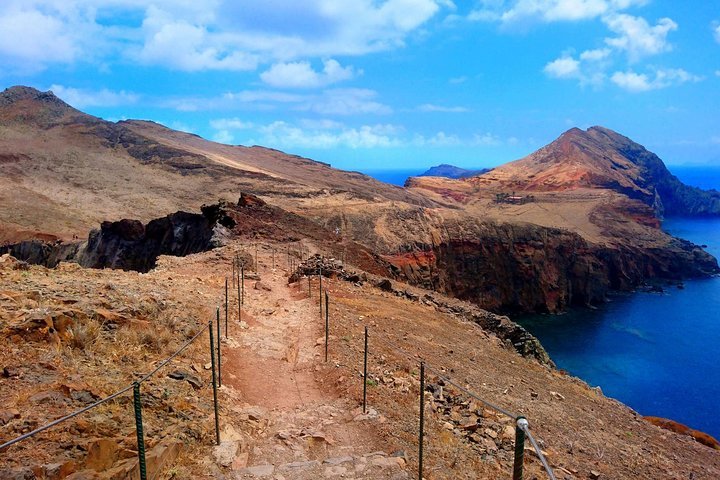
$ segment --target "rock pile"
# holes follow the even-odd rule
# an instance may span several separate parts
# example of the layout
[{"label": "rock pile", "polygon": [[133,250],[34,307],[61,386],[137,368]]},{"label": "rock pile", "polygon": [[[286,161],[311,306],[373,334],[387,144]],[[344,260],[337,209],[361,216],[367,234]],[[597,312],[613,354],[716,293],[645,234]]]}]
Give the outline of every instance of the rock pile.
[{"label": "rock pile", "polygon": [[301,263],[289,278],[288,283],[294,283],[304,277],[322,275],[323,277],[339,279],[353,283],[360,284],[368,280],[367,275],[345,270],[343,263],[331,257],[329,258],[316,254],[311,256]]}]

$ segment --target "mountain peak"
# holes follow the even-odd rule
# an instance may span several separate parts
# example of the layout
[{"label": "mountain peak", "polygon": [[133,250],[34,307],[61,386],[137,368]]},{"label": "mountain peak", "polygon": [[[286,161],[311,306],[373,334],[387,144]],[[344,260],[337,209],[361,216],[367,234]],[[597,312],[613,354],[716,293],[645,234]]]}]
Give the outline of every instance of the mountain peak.
[{"label": "mountain peak", "polygon": [[0,93],[0,105],[7,105],[21,101],[37,101],[43,103],[61,106],[68,108],[72,108],[72,107],[60,99],[51,91],[43,92],[32,87],[24,86],[14,86],[6,89]]},{"label": "mountain peak", "polygon": [[0,122],[6,123],[13,122],[19,122],[24,123],[29,121],[40,126],[50,126],[55,124],[61,119],[67,116],[84,116],[84,114],[57,97],[52,91],[43,92],[32,87],[24,86],[12,86],[0,92]]}]

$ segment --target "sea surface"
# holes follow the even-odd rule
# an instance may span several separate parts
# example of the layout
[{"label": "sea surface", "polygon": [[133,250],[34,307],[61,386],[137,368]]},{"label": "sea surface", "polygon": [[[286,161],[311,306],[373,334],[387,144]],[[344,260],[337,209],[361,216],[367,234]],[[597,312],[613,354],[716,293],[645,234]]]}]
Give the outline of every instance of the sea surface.
[{"label": "sea surface", "polygon": [[[643,415],[667,417],[720,438],[720,417],[717,410],[720,405],[720,277],[700,280],[685,280],[683,289],[668,286],[663,294],[642,292],[614,295],[608,303],[595,310],[576,310],[560,316],[541,315],[514,319],[536,335],[559,367],[595,386],[600,386],[605,395],[616,398]],[[663,223],[663,228],[673,235],[707,247],[708,252],[720,259],[720,218],[708,219],[668,218]],[[720,190],[720,168],[679,168],[670,170],[687,184]]]},{"label": "sea surface", "polygon": [[[642,414],[669,418],[720,438],[720,415],[717,410],[720,405],[720,278],[685,281],[683,289],[668,286],[662,294],[641,292],[613,295],[610,302],[595,310],[582,309],[559,315],[541,315],[515,319],[537,336],[559,367],[595,386],[600,386],[605,395],[616,398]],[[671,218],[664,221],[663,228],[674,235],[707,246],[707,251],[720,259],[720,219],[701,219]],[[714,188],[720,190],[720,168],[670,167],[671,171],[687,184],[707,189]],[[407,177],[423,172],[415,170],[364,171],[379,180],[402,186]]]},{"label": "sea surface", "polygon": [[360,169],[359,171],[376,179],[384,182],[399,186],[403,186],[407,178],[411,176],[417,176],[423,173],[428,169],[424,168],[421,168],[419,169]]}]

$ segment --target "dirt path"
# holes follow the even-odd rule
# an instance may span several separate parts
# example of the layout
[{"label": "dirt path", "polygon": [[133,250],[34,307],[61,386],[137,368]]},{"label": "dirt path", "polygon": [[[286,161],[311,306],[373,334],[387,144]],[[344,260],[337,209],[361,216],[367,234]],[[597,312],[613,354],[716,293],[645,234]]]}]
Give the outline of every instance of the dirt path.
[{"label": "dirt path", "polygon": [[230,311],[230,338],[223,341],[223,384],[222,389],[232,406],[223,437],[226,442],[218,451],[221,467],[230,469],[237,478],[290,478],[297,479],[341,476],[345,478],[408,478],[402,453],[391,452],[386,442],[377,433],[375,424],[384,420],[378,415],[360,416],[355,399],[342,398],[331,383],[323,382],[323,373],[334,365],[324,362],[324,324],[320,314],[318,280],[311,280],[313,299],[309,298],[307,279],[288,286],[288,273],[281,255],[276,255],[276,269],[272,264],[272,253],[269,247],[260,248],[258,274],[249,272],[245,280],[245,298],[241,324],[238,320],[237,294],[231,296]]}]

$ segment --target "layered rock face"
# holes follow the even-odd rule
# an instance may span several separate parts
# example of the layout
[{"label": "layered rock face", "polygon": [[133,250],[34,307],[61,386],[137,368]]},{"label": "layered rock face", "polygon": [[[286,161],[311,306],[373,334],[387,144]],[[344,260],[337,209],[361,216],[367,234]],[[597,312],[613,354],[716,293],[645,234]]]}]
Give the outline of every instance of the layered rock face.
[{"label": "layered rock face", "polygon": [[650,279],[678,281],[683,278],[707,276],[718,272],[718,265],[713,257],[689,242],[675,239],[667,248],[643,248],[626,245],[610,246],[599,246],[591,244],[578,235],[564,230],[547,228],[528,224],[522,225],[483,223],[469,240],[449,240],[416,252],[387,256],[412,283],[453,295],[458,298],[470,301],[490,311],[507,313],[530,312],[559,313],[571,306],[588,306],[601,304],[611,290],[630,290]]}]

